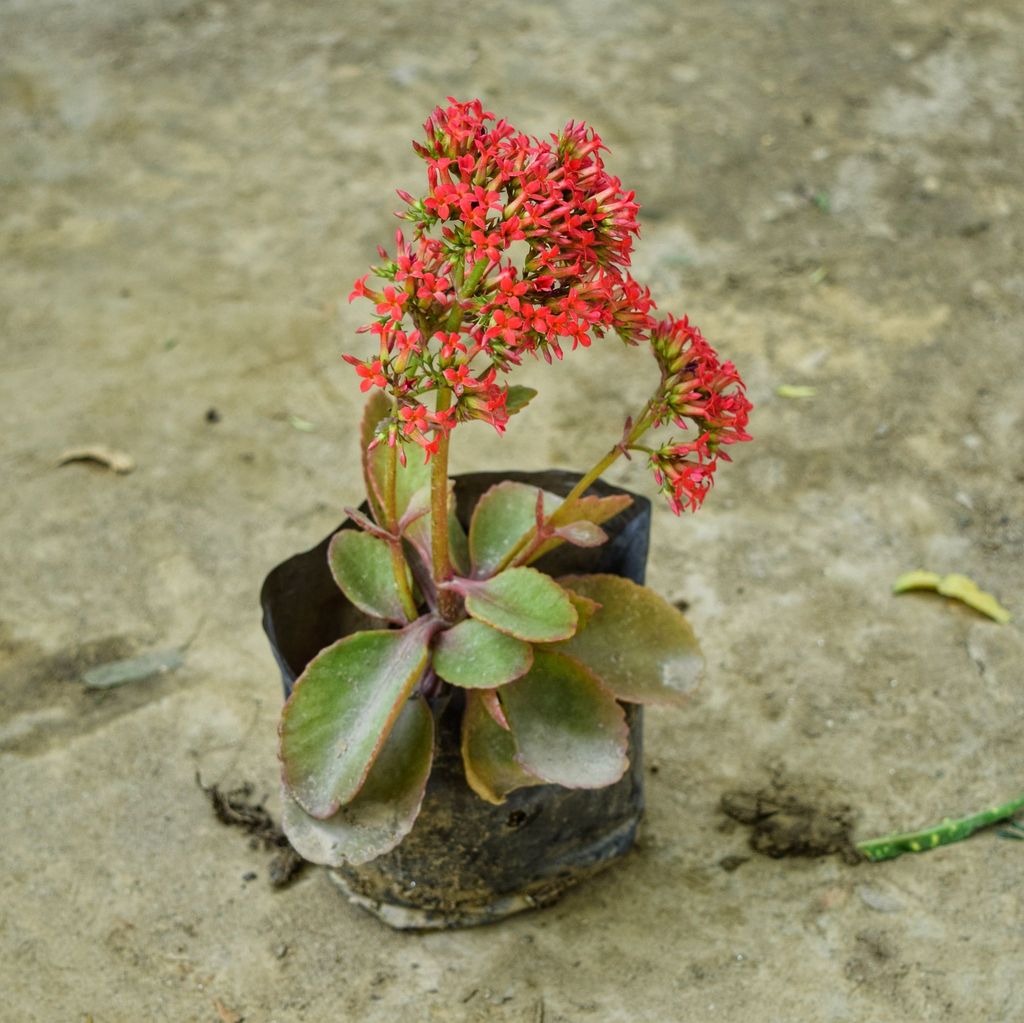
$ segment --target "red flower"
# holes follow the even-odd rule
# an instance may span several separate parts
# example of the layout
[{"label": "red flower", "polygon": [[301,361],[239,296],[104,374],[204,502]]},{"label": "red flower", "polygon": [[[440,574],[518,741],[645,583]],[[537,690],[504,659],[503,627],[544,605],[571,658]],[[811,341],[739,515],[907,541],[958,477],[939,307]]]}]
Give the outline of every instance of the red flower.
[{"label": "red flower", "polygon": [[355,367],[358,374],[362,379],[360,385],[360,391],[365,392],[375,386],[383,388],[387,386],[388,381],[383,372],[382,360],[378,358],[363,362],[353,356],[345,354],[342,358]]},{"label": "red flower", "polygon": [[409,297],[408,293],[396,290],[392,285],[384,286],[382,299],[376,306],[376,311],[379,315],[388,316],[395,322],[401,321],[403,314],[403,308]]}]

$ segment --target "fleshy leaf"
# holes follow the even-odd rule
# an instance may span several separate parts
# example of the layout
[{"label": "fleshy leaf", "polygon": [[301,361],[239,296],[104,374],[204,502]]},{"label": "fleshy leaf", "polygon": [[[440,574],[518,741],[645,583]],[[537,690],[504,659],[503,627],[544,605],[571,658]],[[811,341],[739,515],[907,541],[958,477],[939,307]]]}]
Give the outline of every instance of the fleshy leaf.
[{"label": "fleshy leaf", "polygon": [[578,618],[577,633],[587,625],[593,616],[601,607],[600,603],[563,586],[565,591],[576,610]]},{"label": "fleshy leaf", "polygon": [[[361,428],[364,474],[369,499],[374,512],[374,516],[381,525],[388,525],[384,511],[386,504],[386,482],[387,462],[391,454],[391,449],[387,443],[378,443],[372,450],[368,450],[380,421],[391,415],[391,404],[379,390],[371,398],[366,407]],[[431,471],[429,465],[424,463],[418,448],[406,444],[399,438],[396,442],[406,454],[406,465],[402,465],[401,459],[396,459],[396,471],[395,484],[397,518],[401,518],[408,507],[413,495],[425,485],[429,483]]]},{"label": "fleshy leaf", "polygon": [[551,642],[571,637],[575,631],[578,620],[577,612],[565,591],[550,577],[533,568],[512,568],[485,580],[454,580],[453,588],[464,595],[466,610],[472,617],[516,638],[530,642]]},{"label": "fleshy leaf", "polygon": [[622,707],[585,666],[569,657],[551,650],[536,649],[533,669],[522,678],[501,688],[499,694],[516,743],[518,762],[528,771],[545,781],[571,788],[599,788],[614,783],[622,776],[628,765],[627,751],[628,731]]},{"label": "fleshy leaf", "polygon": [[953,573],[942,576],[936,573],[920,570],[906,573],[898,578],[893,586],[893,592],[897,594],[917,589],[933,590],[941,595],[958,600],[1001,624],[1011,621],[1011,614],[993,595],[981,590],[975,582],[968,577],[957,573]]},{"label": "fleshy leaf", "polygon": [[526,407],[538,393],[536,389],[522,385],[510,385],[507,389],[507,393],[505,407],[508,414],[512,415],[520,411]]},{"label": "fleshy leaf", "polygon": [[[572,510],[567,515],[567,521],[563,526],[574,523],[587,522],[599,526],[624,510],[632,504],[633,499],[627,494],[615,494],[603,497],[592,495],[580,498],[573,502]],[[530,559],[531,563],[565,541],[557,537],[544,543]]]},{"label": "fleshy leaf", "polygon": [[381,390],[373,390],[366,404],[360,426],[360,453],[367,496],[374,517],[380,524],[384,524],[383,508],[380,495],[377,491],[371,471],[369,446],[373,441],[378,424],[391,414],[391,403]]},{"label": "fleshy leaf", "polygon": [[943,578],[937,573],[921,570],[917,570],[902,574],[893,584],[893,593],[898,594],[909,591],[923,589],[935,591]]},{"label": "fleshy leaf", "polygon": [[[469,549],[473,575],[477,578],[487,577],[493,573],[504,558],[536,524],[537,499],[539,488],[515,481],[505,481],[491,487],[479,500],[474,510],[469,529]],[[548,517],[561,503],[561,499],[555,495],[543,492],[543,512]]]},{"label": "fleshy leaf", "polygon": [[516,760],[516,746],[512,735],[497,724],[486,706],[482,691],[473,690],[466,693],[466,706],[463,713],[461,745],[464,769],[468,785],[483,799],[494,804],[503,803],[510,792],[520,788],[542,784],[541,780],[527,772]]},{"label": "fleshy leaf", "polygon": [[282,714],[279,749],[285,785],[307,813],[324,820],[353,798],[360,789],[377,754],[427,664],[432,623],[426,617],[401,630],[378,630],[355,633],[328,647],[313,659],[296,683]]},{"label": "fleshy leaf", "polygon": [[471,565],[467,535],[456,515],[454,500],[449,498],[449,554],[452,565],[456,572],[460,574],[469,574]]},{"label": "fleshy leaf", "polygon": [[353,799],[325,821],[312,817],[285,791],[283,795],[283,827],[292,846],[308,861],[329,866],[365,863],[393,849],[411,829],[421,806],[432,762],[434,738],[433,717],[424,697],[418,696],[405,702],[392,730],[373,763],[360,790]]},{"label": "fleshy leaf", "polygon": [[601,606],[584,629],[555,648],[583,663],[620,700],[639,703],[681,703],[698,685],[703,668],[703,658],[692,630],[682,614],[651,590],[619,576],[595,574],[563,577],[559,581],[575,593],[599,602]]},{"label": "fleshy leaf", "polygon": [[389,543],[370,534],[345,528],[334,535],[328,549],[328,560],[333,577],[345,595],[356,607],[373,616],[403,624],[406,620],[394,572]]},{"label": "fleshy leaf", "polygon": [[354,523],[362,530],[374,536],[384,539],[388,539],[391,535],[387,530],[380,526],[370,517],[364,514],[358,509],[345,506],[344,510],[349,519]]},{"label": "fleshy leaf", "polygon": [[606,532],[594,523],[584,520],[557,527],[554,531],[554,535],[575,546],[588,547],[599,546],[607,541],[608,537]]},{"label": "fleshy leaf", "polygon": [[510,726],[502,708],[498,696],[497,689],[483,689],[475,691],[479,697],[483,702],[486,709],[496,723],[505,731],[510,731]]},{"label": "fleshy leaf", "polygon": [[439,636],[433,650],[432,661],[434,669],[440,677],[451,684],[466,688],[493,688],[518,678],[527,671],[532,663],[532,649],[530,644],[499,631],[481,621],[470,618],[459,623]]}]

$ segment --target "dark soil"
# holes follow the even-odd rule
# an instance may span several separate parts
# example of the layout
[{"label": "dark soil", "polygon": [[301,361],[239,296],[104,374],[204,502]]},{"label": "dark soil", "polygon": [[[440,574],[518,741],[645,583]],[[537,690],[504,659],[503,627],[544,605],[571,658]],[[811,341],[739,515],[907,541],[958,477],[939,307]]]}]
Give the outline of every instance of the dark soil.
[{"label": "dark soil", "polygon": [[263,799],[257,802],[252,799],[254,787],[251,783],[243,783],[225,793],[218,785],[204,786],[197,772],[196,782],[209,799],[214,815],[223,824],[241,829],[251,836],[250,846],[276,851],[268,870],[271,885],[276,888],[285,887],[295,879],[305,866],[305,861],[292,848],[280,827],[265,808]]},{"label": "dark soil", "polygon": [[847,804],[807,802],[806,797],[776,782],[768,787],[757,791],[739,790],[724,793],[720,807],[727,816],[751,828],[750,845],[757,853],[774,858],[795,857],[813,857],[838,854],[848,863],[857,863],[861,859],[850,836],[857,816]]}]

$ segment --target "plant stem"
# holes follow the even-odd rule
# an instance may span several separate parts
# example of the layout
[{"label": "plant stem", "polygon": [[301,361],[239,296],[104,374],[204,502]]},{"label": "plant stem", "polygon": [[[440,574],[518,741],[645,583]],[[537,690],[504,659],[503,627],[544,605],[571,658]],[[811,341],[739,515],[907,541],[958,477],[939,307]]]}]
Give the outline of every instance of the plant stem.
[{"label": "plant stem", "polygon": [[895,858],[905,853],[925,852],[936,847],[965,839],[980,829],[1005,819],[1024,808],[1024,793],[1013,800],[969,816],[957,819],[946,818],[939,824],[913,832],[898,833],[856,843],[856,850],[868,860],[874,862]]},{"label": "plant stem", "polygon": [[393,572],[403,609],[407,618],[411,622],[417,618],[417,609],[412,593],[401,541],[397,535],[398,529],[397,498],[397,469],[398,447],[400,440],[396,440],[395,444],[390,446],[385,466],[385,508],[386,528],[395,538],[389,542]]},{"label": "plant stem", "polygon": [[579,481],[547,521],[547,525],[560,525],[572,509],[572,504],[634,443],[649,429],[652,424],[649,418],[653,403],[652,398],[644,407],[627,436],[617,445],[609,450]]},{"label": "plant stem", "polygon": [[[619,444],[609,450],[580,480],[554,512],[544,521],[547,527],[561,525],[568,516],[574,503],[625,451],[649,429],[652,424],[650,417],[653,404],[653,398],[647,402],[629,433]],[[534,526],[503,558],[496,571],[502,571],[514,562],[518,563],[524,551],[533,553],[537,532]]]},{"label": "plant stem", "polygon": [[[443,435],[439,440],[438,448],[431,459],[431,549],[435,584],[446,582],[453,574],[450,561],[448,531],[448,460],[449,438]],[[438,586],[438,610],[447,622],[454,621],[458,614],[458,598],[456,594]],[[445,411],[450,407],[452,394],[449,388],[443,387],[438,390],[436,408],[439,413]]]}]

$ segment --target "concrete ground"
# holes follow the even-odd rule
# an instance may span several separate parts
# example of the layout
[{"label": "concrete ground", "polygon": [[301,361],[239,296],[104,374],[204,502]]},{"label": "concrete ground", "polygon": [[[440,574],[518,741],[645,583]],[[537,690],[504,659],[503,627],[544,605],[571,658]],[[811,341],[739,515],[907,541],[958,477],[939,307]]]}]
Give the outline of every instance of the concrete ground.
[{"label": "concrete ground", "polygon": [[[315,0],[7,0],[0,10],[0,335],[2,374],[0,837],[0,1019],[14,1023],[385,1021],[1002,1021],[1023,1019],[1024,846],[990,831],[965,843],[880,865],[758,856],[718,806],[724,792],[775,785],[817,807],[852,806],[860,837],[962,814],[1024,790],[1022,633],[934,595],[890,596],[892,579],[911,567],[963,572],[1024,614],[1024,385],[1022,381],[1024,190],[1024,17],[1018,0],[903,0],[897,3],[676,2],[356,5]],[[533,134],[582,117],[606,136],[612,168],[640,195],[644,228],[635,263],[664,310],[687,311],[750,380],[756,442],[743,447],[696,518],[657,513],[649,581],[671,600],[686,600],[709,659],[707,684],[691,708],[648,716],[649,812],[638,852],[551,909],[480,930],[419,936],[393,932],[342,900],[318,869],[278,892],[266,880],[270,856],[216,821],[195,781],[254,784],[276,814],[277,674],[259,628],[256,592],[269,566],[318,540],[360,496],[354,435],[360,409],[354,375],[340,360],[361,314],[342,297],[392,231],[393,186],[417,187],[422,168],[407,144],[432,106],[448,95],[475,96]],[[456,435],[454,469],[587,465],[652,382],[644,356],[609,341],[541,374],[543,395],[500,441],[483,430]],[[85,688],[83,673],[132,654],[176,652],[182,666],[105,692]],[[63,450],[97,442],[130,453],[138,467],[128,476],[57,460]],[[624,465],[610,479],[651,492],[643,467]],[[812,399],[779,398],[778,385],[815,386]]]}]

